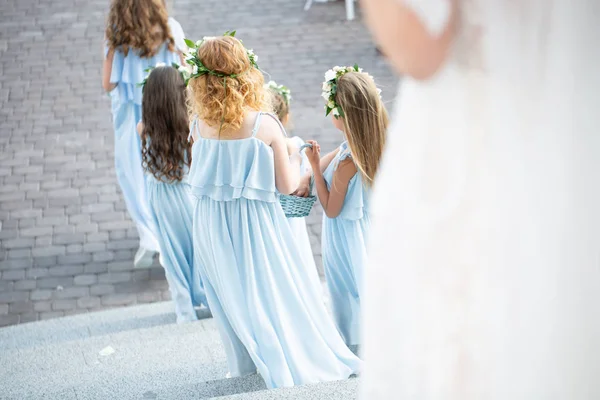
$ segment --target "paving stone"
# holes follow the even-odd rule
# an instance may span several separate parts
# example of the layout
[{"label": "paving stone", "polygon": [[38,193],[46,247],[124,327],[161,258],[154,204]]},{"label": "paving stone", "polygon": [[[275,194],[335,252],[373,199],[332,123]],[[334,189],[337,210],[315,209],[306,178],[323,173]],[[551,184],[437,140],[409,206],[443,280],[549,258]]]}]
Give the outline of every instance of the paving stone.
[{"label": "paving stone", "polygon": [[74,277],[74,284],[76,285],[87,286],[91,285],[96,284],[98,280],[98,276],[94,274],[88,274],[86,275],[78,275]]},{"label": "paving stone", "polygon": [[25,270],[7,270],[2,273],[2,279],[5,281],[14,281],[21,280],[25,279]]},{"label": "paving stone", "polygon": [[77,306],[80,308],[96,308],[101,306],[101,301],[100,297],[82,297],[77,300]]},{"label": "paving stone", "polygon": [[62,299],[64,300],[54,300],[52,303],[52,310],[57,311],[73,310],[77,307],[77,303],[76,300],[70,299],[66,300]]},{"label": "paving stone", "polygon": [[71,299],[75,298],[75,299],[88,296],[90,291],[88,287],[83,286],[79,287],[68,287],[58,291],[54,292],[54,299]]},{"label": "paving stone", "polygon": [[24,301],[20,301],[10,304],[9,312],[12,314],[17,314],[29,312],[33,312],[33,303],[28,300]]},{"label": "paving stone", "polygon": [[0,292],[0,303],[9,303],[9,304],[21,301],[27,301],[29,298],[29,292],[25,291],[4,291]]},{"label": "paving stone", "polygon": [[80,265],[57,265],[49,268],[49,275],[59,277],[64,276],[71,277],[76,276],[83,273],[84,269],[83,263]]},{"label": "paving stone", "polygon": [[133,304],[137,301],[137,294],[110,294],[108,295],[102,296],[102,304],[108,306],[121,306]]},{"label": "paving stone", "polygon": [[16,324],[19,322],[19,315],[17,314],[6,314],[4,315],[0,315],[0,327]]},{"label": "paving stone", "polygon": [[52,298],[53,292],[52,290],[43,290],[37,289],[39,290],[32,290],[30,296],[31,300],[35,301],[44,300],[48,300]]},{"label": "paving stone", "polygon": [[95,284],[97,285],[92,285],[90,288],[90,294],[93,296],[99,296],[104,295],[111,294],[115,292],[115,288],[114,285],[110,284]]}]

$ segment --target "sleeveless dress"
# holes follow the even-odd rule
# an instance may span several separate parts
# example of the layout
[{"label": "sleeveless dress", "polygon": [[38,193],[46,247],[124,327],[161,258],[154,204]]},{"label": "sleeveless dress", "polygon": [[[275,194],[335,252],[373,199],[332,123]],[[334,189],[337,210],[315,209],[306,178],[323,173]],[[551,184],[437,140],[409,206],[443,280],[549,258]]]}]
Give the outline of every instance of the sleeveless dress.
[{"label": "sleeveless dress", "polygon": [[[142,88],[137,85],[145,79],[147,74],[146,69],[160,63],[168,65],[181,62],[179,56],[176,52],[171,52],[164,43],[153,57],[141,58],[136,49],[131,49],[127,55],[117,49],[114,53],[110,82],[117,85],[110,93],[113,124],[115,135],[115,169],[117,177],[128,211],[138,230],[140,241],[140,247],[151,251],[158,252],[159,248],[156,237],[156,228],[149,210],[148,205],[141,159],[141,141],[136,130],[137,124],[141,119]],[[171,17],[169,21],[173,35],[182,35],[181,26]],[[181,50],[182,37],[174,36],[177,47]],[[109,49],[105,48],[105,56]]]},{"label": "sleeveless dress", "polygon": [[344,379],[360,370],[362,362],[345,346],[323,304],[317,271],[305,266],[288,223],[278,201],[275,182],[273,153],[271,147],[255,137],[263,114],[259,112],[251,137],[235,140],[219,140],[202,138],[194,125],[193,159],[189,177],[192,194],[195,198],[194,213],[194,251],[201,269],[208,302],[225,347],[231,376],[239,376],[259,371],[268,388],[273,388]]},{"label": "sleeveless dress", "polygon": [[156,228],[161,257],[161,263],[164,268],[169,287],[175,307],[178,323],[188,322],[198,320],[194,307],[208,304],[207,303],[198,266],[194,264],[194,252],[192,240],[193,207],[189,189],[187,172],[181,182],[165,182],[157,179],[152,175],[146,172],[146,189],[150,211]]},{"label": "sleeveless dress", "polygon": [[[600,399],[600,189],[598,175],[600,171],[600,89],[599,2],[593,0],[569,1],[525,0],[460,1],[462,25],[451,53],[439,72],[425,82],[406,78],[401,87],[395,117],[372,198],[372,227],[365,299],[363,399],[479,400]],[[423,13],[433,15],[448,1],[432,0],[414,5]]]},{"label": "sleeveless dress", "polygon": [[[322,235],[322,254],[324,270],[328,289],[330,293],[332,310],[337,327],[348,346],[360,345],[360,301],[362,290],[364,271],[367,263],[366,238],[369,227],[368,200],[368,194],[358,171],[350,180],[342,209],[339,215],[334,218],[330,218],[323,214]],[[323,175],[330,191],[334,173],[340,162],[351,157],[350,150],[346,141],[340,147],[338,152],[325,171]]]},{"label": "sleeveless dress", "polygon": [[[303,264],[308,268],[316,270],[316,266],[306,223],[306,218],[288,218],[289,224],[303,259]],[[301,175],[305,174],[311,169],[305,151],[302,151],[302,160],[300,168]],[[299,149],[305,142],[300,137],[296,136],[292,138],[298,147]]]}]

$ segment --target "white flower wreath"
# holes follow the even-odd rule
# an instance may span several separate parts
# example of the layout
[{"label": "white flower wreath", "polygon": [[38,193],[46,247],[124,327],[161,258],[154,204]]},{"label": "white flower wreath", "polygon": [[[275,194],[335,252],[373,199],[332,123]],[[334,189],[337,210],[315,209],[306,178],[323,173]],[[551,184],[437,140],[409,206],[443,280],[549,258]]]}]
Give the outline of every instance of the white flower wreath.
[{"label": "white flower wreath", "polygon": [[263,87],[271,89],[282,95],[287,105],[289,106],[292,98],[291,93],[291,91],[286,86],[277,84],[276,82],[271,80]]},{"label": "white flower wreath", "polygon": [[[352,67],[344,67],[336,66],[325,73],[325,81],[322,86],[322,96],[326,103],[325,108],[327,117],[331,112],[335,118],[344,117],[344,113],[340,105],[337,104],[335,100],[335,96],[337,92],[337,85],[340,78],[347,73],[351,72],[364,73],[362,68],[359,68],[357,64]],[[378,93],[381,99],[381,89],[378,88]],[[365,74],[374,81],[372,76],[366,73]]]},{"label": "white flower wreath", "polygon": [[[190,69],[185,66],[181,66],[175,62],[170,65],[180,73],[186,87],[191,75]],[[163,62],[159,62],[152,66],[145,69],[146,75],[145,79],[137,85],[143,88],[147,82],[148,79],[151,73],[154,69],[167,66],[167,64]]]}]

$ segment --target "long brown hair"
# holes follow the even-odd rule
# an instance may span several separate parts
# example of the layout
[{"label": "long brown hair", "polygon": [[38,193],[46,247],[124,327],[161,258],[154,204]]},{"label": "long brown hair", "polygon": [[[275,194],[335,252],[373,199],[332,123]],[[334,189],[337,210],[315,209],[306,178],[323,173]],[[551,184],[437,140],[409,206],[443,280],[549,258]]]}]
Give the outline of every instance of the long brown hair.
[{"label": "long brown hair", "polygon": [[388,121],[388,115],[373,79],[364,73],[350,72],[339,78],[335,98],[336,103],[341,106],[344,114],[343,119],[346,137],[354,160],[365,184],[370,186],[375,178],[385,144]]},{"label": "long brown hair", "polygon": [[110,49],[120,49],[127,55],[130,49],[138,49],[140,57],[150,57],[155,55],[161,44],[166,42],[169,50],[174,51],[174,40],[168,22],[168,14],[164,0],[112,0],[105,34]]},{"label": "long brown hair", "polygon": [[142,141],[142,163],[145,170],[149,172],[157,179],[168,182],[178,182],[182,180],[184,173],[184,166],[189,166],[191,162],[190,145],[187,140],[189,129],[188,118],[186,106],[186,89],[184,81],[180,73],[175,68],[168,66],[155,68],[150,74],[143,88],[142,111],[143,130],[141,135]]},{"label": "long brown hair", "polygon": [[191,79],[188,84],[192,92],[191,113],[196,115],[210,126],[215,127],[221,126],[222,132],[226,134],[237,131],[241,127],[247,110],[262,111],[271,111],[270,100],[264,86],[264,78],[262,73],[251,65],[246,49],[238,39],[230,36],[222,36],[208,39],[199,47],[197,56],[208,69],[227,75],[236,74],[236,78],[215,76],[208,74]]}]

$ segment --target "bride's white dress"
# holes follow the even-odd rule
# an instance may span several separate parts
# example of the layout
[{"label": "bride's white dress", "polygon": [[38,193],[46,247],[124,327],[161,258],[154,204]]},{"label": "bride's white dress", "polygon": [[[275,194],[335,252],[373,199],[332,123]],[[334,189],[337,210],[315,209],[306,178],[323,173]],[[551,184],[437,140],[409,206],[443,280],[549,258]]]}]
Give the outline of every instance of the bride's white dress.
[{"label": "bride's white dress", "polygon": [[[452,54],[436,77],[422,83],[405,79],[400,89],[397,109],[372,204],[373,225],[366,291],[364,299],[365,368],[362,399],[526,400],[600,399],[600,43],[600,2],[595,0],[476,0],[463,2],[462,27]],[[420,14],[444,0],[423,1]]]}]

